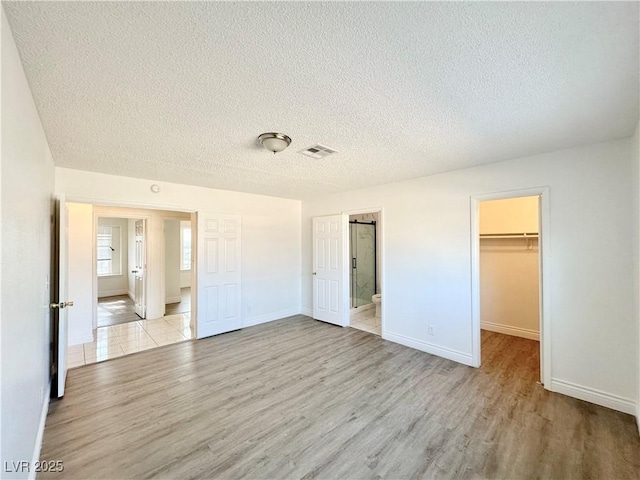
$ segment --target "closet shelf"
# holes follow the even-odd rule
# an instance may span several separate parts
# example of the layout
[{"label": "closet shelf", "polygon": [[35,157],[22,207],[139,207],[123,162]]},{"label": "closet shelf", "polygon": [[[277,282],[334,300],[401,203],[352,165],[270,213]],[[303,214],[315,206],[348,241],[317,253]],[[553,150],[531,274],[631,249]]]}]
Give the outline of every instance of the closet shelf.
[{"label": "closet shelf", "polygon": [[507,233],[485,234],[480,234],[480,238],[494,238],[498,239],[503,238],[538,238],[538,233],[533,232],[529,233]]}]

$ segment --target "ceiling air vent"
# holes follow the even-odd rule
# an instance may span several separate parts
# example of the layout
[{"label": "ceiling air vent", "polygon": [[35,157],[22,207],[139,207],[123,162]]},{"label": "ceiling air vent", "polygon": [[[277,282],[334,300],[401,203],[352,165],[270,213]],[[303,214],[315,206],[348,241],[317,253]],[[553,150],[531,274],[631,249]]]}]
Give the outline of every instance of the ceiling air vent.
[{"label": "ceiling air vent", "polygon": [[337,151],[328,147],[318,144],[311,146],[299,151],[300,154],[313,158],[317,159],[321,159],[333,154],[337,153]]}]

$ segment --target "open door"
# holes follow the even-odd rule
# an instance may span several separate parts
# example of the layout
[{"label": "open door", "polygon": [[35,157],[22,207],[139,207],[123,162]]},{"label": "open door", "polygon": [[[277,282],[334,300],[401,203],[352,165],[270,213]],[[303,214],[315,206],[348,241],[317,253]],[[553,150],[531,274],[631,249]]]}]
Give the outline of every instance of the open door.
[{"label": "open door", "polygon": [[64,395],[67,370],[68,327],[67,308],[73,306],[73,302],[67,300],[68,288],[68,257],[67,253],[68,225],[67,205],[63,194],[55,201],[55,211],[53,217],[53,232],[51,298],[52,338],[52,357],[51,374],[52,378],[51,397],[58,398]]},{"label": "open door", "polygon": [[146,280],[146,243],[145,220],[135,220],[135,267],[132,271],[134,274],[134,303],[135,313],[142,319],[146,318],[146,290],[145,286]]},{"label": "open door", "polygon": [[340,326],[345,326],[346,322],[343,310],[343,290],[345,286],[343,275],[344,250],[343,229],[343,215],[313,217],[313,318]]},{"label": "open door", "polygon": [[543,314],[545,303],[543,300],[543,294],[544,290],[542,281],[543,277],[543,252],[544,244],[542,240],[543,238],[543,218],[542,214],[543,210],[543,197],[541,193],[538,196],[538,271],[539,293],[538,299],[539,301],[539,326],[540,350],[540,382],[544,387],[545,381],[545,373],[544,369],[545,361],[544,334]]},{"label": "open door", "polygon": [[226,215],[203,212],[197,212],[197,319],[196,328],[197,338],[202,338],[239,329],[241,328],[241,217],[237,215]]}]

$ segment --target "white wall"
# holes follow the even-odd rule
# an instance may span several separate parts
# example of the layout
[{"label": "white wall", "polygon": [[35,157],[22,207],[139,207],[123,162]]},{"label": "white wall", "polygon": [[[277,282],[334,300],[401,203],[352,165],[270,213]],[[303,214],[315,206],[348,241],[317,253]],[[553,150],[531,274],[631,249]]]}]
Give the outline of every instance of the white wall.
[{"label": "white wall", "polygon": [[538,212],[538,196],[528,197],[524,197],[484,201],[480,205],[480,217],[479,230],[481,234],[526,233],[538,233],[539,229],[538,223],[539,219]]},{"label": "white wall", "polygon": [[98,226],[107,226],[118,227],[120,234],[118,238],[113,238],[113,242],[112,246],[114,249],[113,256],[114,262],[119,262],[119,274],[104,276],[98,276],[97,280],[98,290],[97,294],[98,298],[127,294],[129,289],[128,274],[128,225],[128,219],[124,218],[98,217]]},{"label": "white wall", "polygon": [[[630,412],[634,412],[638,389],[636,322],[633,309],[633,267],[629,260],[633,251],[630,153],[631,139],[623,139],[514,160],[324,197],[302,203],[302,308],[308,312],[312,307],[311,217],[383,206],[383,292],[384,337],[471,364],[472,339],[471,258],[470,196],[544,186],[550,189],[549,271],[551,324],[552,384],[547,387]],[[435,335],[427,335],[427,323],[435,326]]]},{"label": "white wall", "polygon": [[74,306],[68,310],[68,345],[74,345],[93,342],[92,320],[94,315],[92,298],[93,294],[93,263],[94,259],[93,218],[93,206],[88,204],[67,203],[69,235],[68,240],[68,261],[69,299],[74,300]]},{"label": "white wall", "polygon": [[[207,211],[221,213],[238,214],[242,216],[242,312],[243,326],[300,313],[300,201],[176,184],[87,172],[56,167],[56,191],[66,193],[70,200],[106,204],[188,211]],[[152,183],[160,185],[160,193],[156,194],[149,190]]]},{"label": "white wall", "polygon": [[[480,301],[481,327],[487,330],[539,340],[539,289],[538,240],[521,238],[494,238],[480,237]],[[481,234],[522,233],[538,233],[538,196],[479,202],[479,229]]]},{"label": "white wall", "polygon": [[181,283],[180,268],[180,220],[165,220],[164,230],[165,238],[165,303],[175,303],[181,301],[180,281]]},{"label": "white wall", "polygon": [[50,295],[48,283],[50,269],[52,197],[54,185],[54,166],[45,135],[3,10],[1,14],[1,102],[2,133],[1,140],[1,207],[2,247],[1,336],[0,455],[4,478],[27,478],[27,472],[18,473],[4,472],[4,462],[19,461],[31,461],[39,452],[46,408],[48,404],[50,323],[49,312]]}]

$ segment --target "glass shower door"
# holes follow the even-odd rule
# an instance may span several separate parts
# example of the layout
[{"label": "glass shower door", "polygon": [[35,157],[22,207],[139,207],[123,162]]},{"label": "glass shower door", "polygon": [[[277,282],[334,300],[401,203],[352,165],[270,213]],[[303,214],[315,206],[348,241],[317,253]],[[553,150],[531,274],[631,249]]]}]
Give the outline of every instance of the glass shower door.
[{"label": "glass shower door", "polygon": [[352,263],[352,286],[351,290],[352,294],[352,306],[357,307],[372,303],[371,297],[376,293],[376,268],[375,245],[375,224],[365,224],[355,223],[350,225],[351,229]]}]

